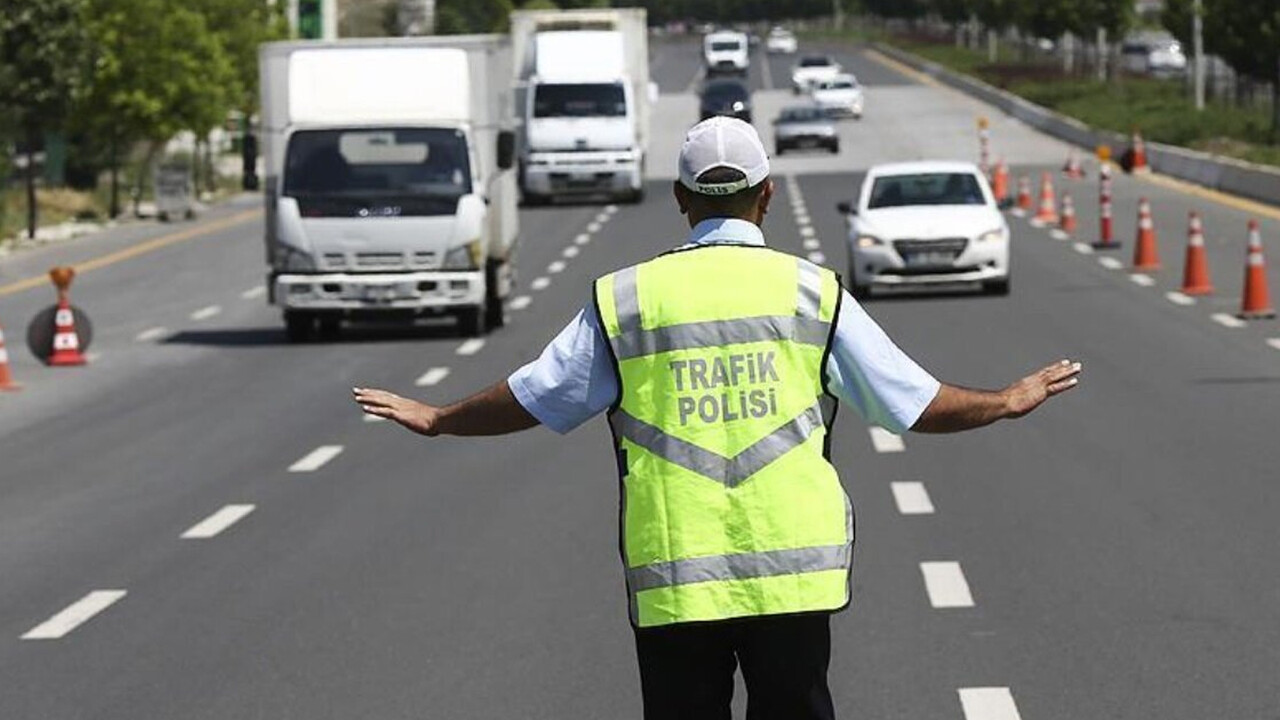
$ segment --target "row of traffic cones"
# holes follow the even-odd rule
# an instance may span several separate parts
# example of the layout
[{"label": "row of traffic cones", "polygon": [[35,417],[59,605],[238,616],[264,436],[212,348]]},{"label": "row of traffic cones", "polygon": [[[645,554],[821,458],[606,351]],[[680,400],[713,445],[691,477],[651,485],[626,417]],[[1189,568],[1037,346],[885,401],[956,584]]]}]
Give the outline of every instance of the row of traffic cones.
[{"label": "row of traffic cones", "polygon": [[[51,354],[44,360],[51,366],[76,366],[86,364],[87,360],[82,351],[79,334],[75,324],[75,311],[69,301],[68,290],[75,273],[71,267],[54,268],[49,274],[58,289],[58,300],[54,314],[54,330]],[[12,377],[9,354],[6,347],[3,327],[0,327],[0,391],[16,391],[22,387]]]}]

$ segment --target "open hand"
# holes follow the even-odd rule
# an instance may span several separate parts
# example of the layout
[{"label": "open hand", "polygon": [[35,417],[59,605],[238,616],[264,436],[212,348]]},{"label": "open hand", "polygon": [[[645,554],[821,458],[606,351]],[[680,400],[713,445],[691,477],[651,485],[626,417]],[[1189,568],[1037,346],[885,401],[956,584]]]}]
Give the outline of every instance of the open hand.
[{"label": "open hand", "polygon": [[393,420],[409,430],[423,435],[432,436],[438,434],[437,423],[440,412],[438,408],[414,401],[383,390],[363,388],[352,388],[354,400],[365,413]]},{"label": "open hand", "polygon": [[1034,410],[1050,397],[1074,388],[1079,382],[1082,367],[1081,363],[1064,359],[1018,381],[1006,388],[1003,392],[1006,404],[1006,416],[1012,418],[1022,417]]}]

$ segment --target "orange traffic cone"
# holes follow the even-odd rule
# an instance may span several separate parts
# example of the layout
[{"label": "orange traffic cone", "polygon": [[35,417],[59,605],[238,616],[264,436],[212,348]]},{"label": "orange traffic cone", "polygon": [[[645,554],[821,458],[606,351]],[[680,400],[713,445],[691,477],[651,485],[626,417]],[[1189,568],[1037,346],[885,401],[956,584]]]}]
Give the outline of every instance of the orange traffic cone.
[{"label": "orange traffic cone", "polygon": [[1070,179],[1081,179],[1085,177],[1085,173],[1077,150],[1072,148],[1062,170],[1063,174]]},{"label": "orange traffic cone", "polygon": [[1074,234],[1077,227],[1077,222],[1073,199],[1069,193],[1064,193],[1062,197],[1062,207],[1060,215],[1060,229],[1064,232],[1070,234]]},{"label": "orange traffic cone", "polygon": [[11,375],[8,352],[5,346],[3,328],[0,326],[0,391],[15,391],[20,389],[20,385],[16,384]]},{"label": "orange traffic cone", "polygon": [[1182,292],[1187,295],[1206,295],[1213,293],[1213,288],[1210,278],[1204,242],[1202,223],[1199,214],[1193,211],[1189,216],[1188,241],[1185,259]]},{"label": "orange traffic cone", "polygon": [[1247,319],[1271,318],[1277,315],[1271,303],[1268,288],[1264,255],[1258,222],[1251,219],[1248,224],[1249,232],[1244,288],[1241,311],[1239,317]]},{"label": "orange traffic cone", "polygon": [[1161,266],[1158,257],[1157,241],[1149,201],[1145,198],[1141,198],[1139,204],[1139,211],[1138,224],[1133,265],[1133,269],[1140,271],[1147,271],[1158,270]]},{"label": "orange traffic cone", "polygon": [[1057,223],[1059,219],[1056,207],[1055,193],[1050,173],[1043,172],[1040,193],[1039,208],[1034,219],[1045,224]]},{"label": "orange traffic cone", "polygon": [[58,267],[50,271],[50,276],[58,290],[58,301],[54,318],[55,330],[53,341],[53,352],[47,363],[52,366],[73,366],[86,364],[86,359],[81,351],[79,336],[76,330],[74,314],[69,299],[69,287],[75,275],[74,269],[69,267]]},{"label": "orange traffic cone", "polygon": [[1009,172],[1005,160],[999,159],[995,168],[993,180],[993,194],[997,204],[1003,203],[1008,198],[1009,190]]},{"label": "orange traffic cone", "polygon": [[1032,208],[1031,186],[1029,177],[1023,176],[1019,178],[1017,201],[1017,208],[1025,212]]},{"label": "orange traffic cone", "polygon": [[1150,169],[1148,164],[1144,141],[1139,131],[1135,128],[1132,134],[1130,151],[1132,160],[1131,159],[1130,173],[1135,174],[1149,173]]}]

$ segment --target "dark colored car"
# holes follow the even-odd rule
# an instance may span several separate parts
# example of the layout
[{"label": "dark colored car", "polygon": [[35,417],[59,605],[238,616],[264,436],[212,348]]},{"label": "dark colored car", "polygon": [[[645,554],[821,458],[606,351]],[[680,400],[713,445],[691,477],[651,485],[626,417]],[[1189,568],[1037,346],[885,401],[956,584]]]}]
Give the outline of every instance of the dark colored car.
[{"label": "dark colored car", "polygon": [[708,81],[703,88],[700,106],[700,117],[704,120],[713,116],[728,116],[737,118],[749,123],[752,122],[752,108],[750,92],[741,81],[729,79]]}]

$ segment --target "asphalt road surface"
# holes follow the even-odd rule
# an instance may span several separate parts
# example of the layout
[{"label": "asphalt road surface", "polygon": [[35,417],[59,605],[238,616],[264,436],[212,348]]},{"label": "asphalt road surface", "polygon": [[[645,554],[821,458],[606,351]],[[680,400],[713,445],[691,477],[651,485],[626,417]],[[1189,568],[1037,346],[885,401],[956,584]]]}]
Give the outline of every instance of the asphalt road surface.
[{"label": "asphalt road surface", "polygon": [[[639,692],[616,544],[617,479],[602,418],[563,438],[541,429],[497,440],[420,439],[385,423],[367,423],[348,400],[351,385],[382,386],[444,402],[485,386],[529,359],[587,301],[592,278],[680,243],[686,231],[669,197],[676,145],[696,109],[697,45],[656,41],[653,73],[662,90],[647,202],[639,206],[571,205],[522,210],[521,287],[505,328],[476,343],[455,338],[447,326],[408,331],[354,328],[333,342],[287,345],[277,312],[264,305],[260,199],[245,196],[192,223],[126,226],[86,241],[25,253],[0,262],[0,308],[22,393],[0,395],[0,719],[639,718]],[[1280,710],[1280,567],[1277,414],[1280,398],[1280,323],[1230,321],[1239,302],[1247,218],[1257,216],[1273,250],[1280,214],[1152,178],[1116,180],[1118,253],[1084,253],[1097,228],[1095,167],[1086,181],[1054,180],[1077,199],[1078,237],[1062,239],[1013,217],[1013,293],[1006,298],[954,293],[875,299],[866,306],[903,347],[944,381],[993,388],[1063,356],[1084,361],[1084,385],[1026,420],[958,436],[897,438],[868,428],[848,409],[838,423],[834,457],[858,510],[854,606],[834,622],[833,690],[841,717],[910,719],[1275,718]],[[1024,175],[1058,169],[1067,148],[862,50],[836,53],[867,87],[867,119],[842,124],[842,156],[789,156],[774,167],[779,190],[765,233],[774,246],[844,268],[843,222],[835,210],[872,162],[923,157],[976,159],[975,117],[992,114],[994,150]],[[85,369],[43,369],[20,347],[23,324],[54,297],[46,282],[23,282],[59,262],[90,262],[71,293],[96,322],[95,360]],[[1204,212],[1216,296],[1191,300],[1178,295],[1187,212]],[[750,76],[761,130],[788,101],[788,58],[757,58]],[[1153,201],[1164,269],[1135,279],[1128,270],[1139,196]],[[1275,251],[1270,285],[1280,291]]]}]

